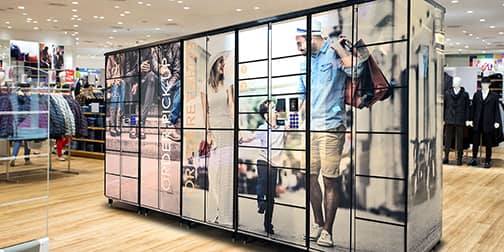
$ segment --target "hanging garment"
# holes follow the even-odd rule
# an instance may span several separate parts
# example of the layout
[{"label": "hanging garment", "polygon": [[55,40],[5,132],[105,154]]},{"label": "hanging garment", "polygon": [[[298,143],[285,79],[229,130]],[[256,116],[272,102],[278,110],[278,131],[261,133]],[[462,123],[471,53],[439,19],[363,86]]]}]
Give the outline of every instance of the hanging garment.
[{"label": "hanging garment", "polygon": [[87,131],[88,126],[86,117],[82,114],[81,106],[79,104],[72,96],[68,95],[63,95],[64,98],[68,104],[75,118],[75,122],[76,134],[77,137],[87,137],[88,133],[88,129]]},{"label": "hanging garment", "polygon": [[49,100],[50,104],[49,103],[50,109],[50,138],[57,139],[59,139],[65,135],[65,118],[64,118],[62,109],[58,106],[56,101],[51,95]]},{"label": "hanging garment", "polygon": [[[7,138],[12,136],[13,134],[13,115],[7,114],[2,114],[0,113],[0,138]],[[0,95],[0,112],[7,112],[13,111],[12,105],[10,101],[9,94],[3,93],[1,94]]]},{"label": "hanging garment", "polygon": [[65,131],[65,135],[68,136],[74,136],[75,134],[75,118],[68,104],[61,94],[52,94],[51,97],[52,98],[56,101],[56,105],[60,107],[63,114],[64,119]]}]

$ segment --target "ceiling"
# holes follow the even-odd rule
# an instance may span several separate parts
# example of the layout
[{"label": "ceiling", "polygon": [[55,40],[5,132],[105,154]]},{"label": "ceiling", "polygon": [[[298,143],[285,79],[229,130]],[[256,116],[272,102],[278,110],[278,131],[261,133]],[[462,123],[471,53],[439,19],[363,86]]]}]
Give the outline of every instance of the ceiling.
[{"label": "ceiling", "polygon": [[[235,24],[340,1],[329,0],[181,0],[31,0],[0,0],[0,39],[19,39],[75,45],[74,53],[78,56],[102,56],[104,52],[150,42]],[[447,30],[447,53],[475,53],[504,51],[504,19],[500,17],[504,9],[504,0],[437,0],[448,9],[446,14]],[[486,22],[479,22],[482,17]]]},{"label": "ceiling", "polygon": [[454,53],[469,54],[475,53],[479,54],[484,53],[504,52],[504,19],[502,16],[504,12],[504,0],[437,0],[447,9],[446,16],[446,23],[447,53]]}]

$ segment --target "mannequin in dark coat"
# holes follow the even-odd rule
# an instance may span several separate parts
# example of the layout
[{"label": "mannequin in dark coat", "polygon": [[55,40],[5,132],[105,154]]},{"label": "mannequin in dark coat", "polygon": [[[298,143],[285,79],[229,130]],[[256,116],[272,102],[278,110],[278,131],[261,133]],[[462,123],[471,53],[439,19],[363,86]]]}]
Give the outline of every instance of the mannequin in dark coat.
[{"label": "mannequin in dark coat", "polygon": [[473,128],[473,159],[470,163],[470,165],[477,166],[477,156],[480,144],[481,144],[481,138],[483,139],[483,143],[486,148],[486,157],[484,165],[485,168],[490,168],[490,164],[492,152],[492,147],[497,130],[500,130],[501,125],[501,121],[499,108],[500,104],[498,95],[489,91],[490,80],[486,76],[482,80],[482,90],[477,91],[474,95],[472,103],[472,107],[470,115]]},{"label": "mannequin in dark coat", "polygon": [[457,165],[462,165],[463,145],[463,134],[466,123],[469,119],[469,110],[470,104],[469,95],[461,85],[461,81],[460,77],[455,77],[453,81],[453,87],[446,90],[444,96],[444,109],[445,131],[445,156],[443,163],[447,164],[449,161],[449,153],[451,144],[455,139],[455,146],[457,153]]}]

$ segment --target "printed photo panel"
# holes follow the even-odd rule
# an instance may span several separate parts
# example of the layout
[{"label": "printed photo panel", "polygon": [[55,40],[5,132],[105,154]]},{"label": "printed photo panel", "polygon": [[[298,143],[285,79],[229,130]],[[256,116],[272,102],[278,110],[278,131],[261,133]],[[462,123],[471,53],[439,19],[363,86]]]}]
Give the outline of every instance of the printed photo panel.
[{"label": "printed photo panel", "polygon": [[370,2],[356,5],[357,10],[356,19],[356,28],[357,40],[362,39],[366,44],[381,42],[385,42],[395,40],[407,39],[407,9],[408,1],[377,0]]},{"label": "printed photo panel", "polygon": [[239,62],[243,62],[255,60],[266,59],[268,58],[268,26],[266,25],[256,27],[239,31]]},{"label": "printed photo panel", "polygon": [[356,150],[355,168],[356,174],[361,175],[380,176],[394,178],[406,178],[407,174],[408,154],[408,139],[407,135],[397,134],[387,134],[365,133],[356,135],[355,152]]},{"label": "printed photo panel", "polygon": [[180,214],[180,200],[181,162],[181,144],[178,140],[180,133],[180,129],[164,128],[160,128],[159,145],[160,143],[159,152],[159,189],[160,209],[178,215]]},{"label": "printed photo panel", "polygon": [[240,80],[239,83],[239,95],[241,96],[262,95],[266,96],[268,92],[268,79],[266,78],[261,78],[263,79],[244,80]]},{"label": "printed photo panel", "polygon": [[404,251],[404,231],[405,233],[404,227],[378,223],[364,220],[356,220],[355,227],[355,249],[358,251]]},{"label": "printed photo panel", "polygon": [[208,56],[206,42],[206,37],[185,41],[184,42],[184,86],[183,90],[184,94],[184,103],[182,116],[184,116],[184,128],[206,128],[206,115],[205,117],[206,110],[204,107],[206,103],[206,92],[207,60]]},{"label": "printed photo panel", "polygon": [[140,127],[142,132],[145,128],[158,128],[159,112],[159,107],[161,84],[159,70],[160,59],[159,52],[159,47],[157,46],[152,47],[140,50],[140,86],[134,86],[134,91],[139,93],[140,97],[136,113],[140,120]]},{"label": "printed photo panel", "polygon": [[[138,81],[138,77],[127,77],[123,78],[108,79],[106,82],[106,103],[114,103],[133,102],[137,103],[139,100]],[[135,111],[129,111],[128,109],[127,113],[135,113]]]},{"label": "printed photo panel", "polygon": [[[297,36],[306,36],[306,18],[304,17],[299,18],[273,24],[271,33],[272,53],[272,58],[274,58],[290,56],[306,54],[307,51],[303,51],[302,42],[297,40]],[[300,69],[300,65],[298,65],[291,69]],[[304,50],[306,49],[306,43],[304,43]]]},{"label": "printed photo panel", "polygon": [[160,46],[159,51],[160,55],[159,72],[160,85],[159,94],[159,105],[160,123],[160,127],[181,128],[182,112],[182,101],[181,72],[182,68],[181,63],[181,53],[180,42],[176,42],[163,45]]},{"label": "printed photo panel", "polygon": [[205,147],[206,139],[206,130],[198,130],[184,129],[183,134],[182,162],[183,166],[182,171],[182,179],[183,183],[182,192],[183,201],[182,216],[191,218],[202,221],[205,221],[205,208],[206,192],[208,189],[208,173],[206,156],[208,152]]}]

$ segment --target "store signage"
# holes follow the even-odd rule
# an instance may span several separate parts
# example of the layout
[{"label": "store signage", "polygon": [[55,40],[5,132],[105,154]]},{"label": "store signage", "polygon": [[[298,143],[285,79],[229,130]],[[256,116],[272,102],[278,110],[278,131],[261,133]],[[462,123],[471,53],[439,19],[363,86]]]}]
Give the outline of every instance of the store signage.
[{"label": "store signage", "polygon": [[162,191],[172,194],[174,193],[172,179],[170,173],[170,167],[171,159],[170,155],[172,151],[172,147],[171,142],[168,137],[169,131],[165,131],[162,133],[161,140],[161,159],[160,163],[161,169],[161,187]]},{"label": "store signage", "polygon": [[75,71],[73,70],[65,70],[66,74],[65,81],[67,83],[74,83],[75,78],[74,77]]}]

